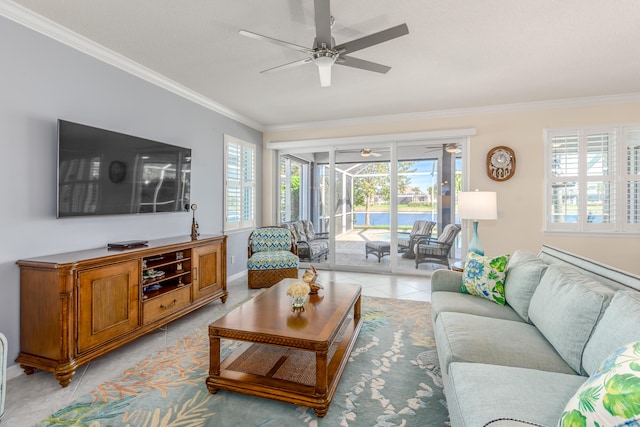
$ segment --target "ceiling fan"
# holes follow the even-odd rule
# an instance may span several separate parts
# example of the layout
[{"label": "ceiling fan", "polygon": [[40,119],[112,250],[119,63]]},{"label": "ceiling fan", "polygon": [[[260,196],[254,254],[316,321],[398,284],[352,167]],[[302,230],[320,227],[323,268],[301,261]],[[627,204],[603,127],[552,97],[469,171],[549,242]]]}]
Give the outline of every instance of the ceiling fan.
[{"label": "ceiling fan", "polygon": [[361,156],[366,158],[367,157],[379,157],[381,156],[383,152],[387,152],[390,150],[386,149],[375,149],[375,150],[371,148],[364,148],[360,149],[343,149],[338,152],[343,154],[352,153],[357,153]]},{"label": "ceiling fan", "polygon": [[363,157],[367,157],[371,156],[376,157],[380,157],[381,155],[382,154],[369,148],[365,148],[360,150],[360,155]]},{"label": "ceiling fan", "polygon": [[451,154],[457,154],[461,153],[462,150],[460,148],[458,144],[454,143],[449,143],[445,145],[445,151]]},{"label": "ceiling fan", "polygon": [[331,86],[331,70],[334,63],[340,65],[386,74],[392,67],[352,57],[346,55],[387,41],[408,34],[408,25],[403,24],[338,45],[336,45],[331,33],[331,29],[334,19],[330,13],[330,0],[314,0],[314,6],[316,34],[312,49],[245,30],[239,31],[241,35],[265,41],[310,55],[306,58],[285,64],[261,71],[263,73],[286,69],[312,62],[318,67],[321,87]]}]

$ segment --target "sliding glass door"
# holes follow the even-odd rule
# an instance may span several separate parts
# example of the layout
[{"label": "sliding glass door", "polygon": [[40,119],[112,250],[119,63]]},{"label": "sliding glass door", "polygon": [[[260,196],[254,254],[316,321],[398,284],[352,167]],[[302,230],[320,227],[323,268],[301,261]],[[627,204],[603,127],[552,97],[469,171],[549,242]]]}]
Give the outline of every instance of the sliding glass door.
[{"label": "sliding glass door", "polygon": [[331,178],[329,174],[329,152],[292,152],[290,153],[281,153],[278,159],[279,181],[278,214],[278,224],[293,223],[302,267],[306,268],[308,264],[312,264],[316,267],[329,267],[329,230],[332,214],[330,207],[330,200]]},{"label": "sliding glass door", "polygon": [[389,220],[390,194],[390,173],[389,148],[380,147],[374,150],[366,151],[364,157],[359,149],[341,149],[335,151],[335,196],[337,204],[335,242],[335,268],[340,269],[351,269],[373,271],[390,271],[390,224]]},{"label": "sliding glass door", "polygon": [[[436,240],[446,224],[459,223],[456,215],[457,193],[461,188],[462,149],[460,143],[450,142],[448,143],[431,143],[418,146],[408,145],[398,147],[397,168],[398,172],[397,199],[398,261],[396,270],[404,272],[430,270],[443,266],[438,264],[422,263],[416,264],[415,245],[428,239]],[[456,242],[457,250],[453,249],[451,253],[452,260],[459,257],[459,242]]]},{"label": "sliding glass door", "polygon": [[348,146],[330,147],[325,151],[298,152],[288,150],[279,154],[279,222],[306,220],[312,222],[315,234],[328,233],[329,251],[327,259],[302,260],[303,269],[310,263],[320,268],[361,271],[397,272],[424,274],[442,266],[421,263],[417,269],[413,249],[418,237],[438,236],[445,224],[456,222],[455,207],[456,195],[461,186],[462,154],[460,148],[463,142],[437,141],[379,144],[365,148]]},{"label": "sliding glass door", "polygon": [[309,162],[303,160],[289,155],[280,157],[279,167],[280,171],[280,215],[281,221],[292,221],[299,220],[305,217],[309,210],[309,191],[311,187],[309,177]]}]

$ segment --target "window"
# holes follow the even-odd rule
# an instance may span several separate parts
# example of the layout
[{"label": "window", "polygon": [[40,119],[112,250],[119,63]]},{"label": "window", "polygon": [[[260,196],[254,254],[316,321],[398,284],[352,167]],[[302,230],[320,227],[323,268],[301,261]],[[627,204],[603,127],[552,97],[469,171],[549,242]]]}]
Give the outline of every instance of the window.
[{"label": "window", "polygon": [[545,231],[558,232],[601,233],[640,233],[640,125],[599,128],[595,129],[565,129],[545,131],[546,178],[545,183]]},{"label": "window", "polygon": [[225,147],[225,231],[255,227],[256,204],[256,185],[255,181],[256,171],[255,146],[226,134],[224,137]]},{"label": "window", "polygon": [[310,186],[308,182],[309,162],[303,160],[290,155],[280,155],[280,222],[301,220],[302,219],[309,219],[309,201],[310,203],[309,190]]}]

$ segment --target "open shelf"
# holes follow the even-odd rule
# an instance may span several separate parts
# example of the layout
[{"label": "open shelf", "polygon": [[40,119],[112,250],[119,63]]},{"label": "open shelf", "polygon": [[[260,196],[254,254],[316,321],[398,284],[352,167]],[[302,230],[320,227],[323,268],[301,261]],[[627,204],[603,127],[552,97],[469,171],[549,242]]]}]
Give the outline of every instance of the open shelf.
[{"label": "open shelf", "polygon": [[192,281],[191,274],[191,250],[182,250],[180,251],[174,251],[143,258],[142,263],[142,279],[141,283],[142,297],[145,300],[153,298],[175,289],[190,285]]}]

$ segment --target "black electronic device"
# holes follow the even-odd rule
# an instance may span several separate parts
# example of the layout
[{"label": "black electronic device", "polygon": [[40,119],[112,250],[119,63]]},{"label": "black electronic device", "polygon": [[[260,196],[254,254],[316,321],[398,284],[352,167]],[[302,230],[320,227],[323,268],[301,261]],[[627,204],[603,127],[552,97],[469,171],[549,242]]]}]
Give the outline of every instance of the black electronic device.
[{"label": "black electronic device", "polygon": [[66,217],[184,211],[184,207],[190,205],[191,149],[58,119],[58,167],[57,214],[59,218]]},{"label": "black electronic device", "polygon": [[146,246],[149,242],[145,240],[128,240],[130,241],[125,241],[108,243],[107,247],[110,249],[128,249],[137,247]]}]

